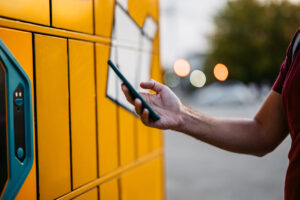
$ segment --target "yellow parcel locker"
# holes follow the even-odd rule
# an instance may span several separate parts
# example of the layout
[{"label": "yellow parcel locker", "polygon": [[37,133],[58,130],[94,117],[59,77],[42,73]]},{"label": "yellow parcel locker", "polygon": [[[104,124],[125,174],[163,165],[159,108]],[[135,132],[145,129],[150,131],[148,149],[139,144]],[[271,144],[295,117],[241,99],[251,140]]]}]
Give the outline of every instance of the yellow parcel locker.
[{"label": "yellow parcel locker", "polygon": [[76,200],[98,200],[98,189],[96,188],[93,189],[88,191],[73,199]]},{"label": "yellow parcel locker", "polygon": [[153,199],[160,200],[165,199],[164,192],[164,184],[163,165],[163,156],[161,156],[153,160],[146,166],[145,167],[146,169],[144,170],[148,172],[148,181],[147,185],[152,188],[148,190],[150,190],[151,191],[146,191],[146,187],[143,187],[144,193],[148,193],[152,198]]},{"label": "yellow parcel locker", "polygon": [[0,3],[0,16],[2,16],[10,18],[22,20],[34,23],[46,25],[50,25],[49,3],[49,0],[25,0],[27,1],[21,0],[1,0]]},{"label": "yellow parcel locker", "polygon": [[95,27],[95,31],[96,35],[99,35],[105,37],[110,37],[111,35],[113,23],[114,12],[115,0],[94,0],[95,4]]},{"label": "yellow parcel locker", "polygon": [[163,200],[162,184],[161,169],[159,163],[160,158],[156,158],[156,159],[148,161],[137,168],[124,174],[121,179],[122,187],[122,200],[133,200],[131,199],[138,200]]},{"label": "yellow parcel locker", "polygon": [[150,16],[154,18],[154,20],[158,21],[158,0],[142,0],[144,1],[138,0],[129,0],[128,3],[128,9],[130,13],[136,21],[139,26],[142,27],[145,19],[147,16],[148,15],[152,15]]},{"label": "yellow parcel locker", "polygon": [[150,152],[151,148],[151,130],[150,128],[145,126],[141,121],[142,120],[137,119],[137,149],[138,157],[144,156],[145,155]]},{"label": "yellow parcel locker", "polygon": [[99,153],[99,171],[100,177],[114,170],[118,167],[119,158],[118,154],[119,150],[118,142],[118,130],[117,109],[117,105],[110,100],[106,96],[106,86],[108,70],[107,61],[109,57],[110,47],[107,45],[100,44],[96,44],[96,74],[97,86],[96,84],[97,92],[97,101],[98,131]]},{"label": "yellow parcel locker", "polygon": [[123,165],[128,164],[136,159],[136,129],[135,122],[136,118],[134,115],[123,108],[122,107],[118,107],[119,120],[119,124],[120,150],[120,164]]},{"label": "yellow parcel locker", "polygon": [[71,178],[70,167],[70,149],[69,116],[68,71],[67,40],[59,38],[36,34],[34,38],[35,40],[36,77],[37,130],[38,150],[39,186],[40,199],[53,199],[71,191],[71,186],[70,182]]},{"label": "yellow parcel locker", "polygon": [[152,166],[150,166],[151,169],[153,173],[153,176],[151,176],[152,183],[151,184],[153,188],[152,187],[153,195],[153,199],[166,199],[165,192],[165,185],[164,166],[164,158],[162,155],[161,157],[156,159],[152,162]]},{"label": "yellow parcel locker", "polygon": [[5,41],[29,76],[35,89],[34,115],[36,124],[36,160],[16,199],[100,199],[104,200],[125,199],[148,199],[159,200],[164,198],[162,131],[146,127],[132,112],[122,95],[119,85],[108,84],[111,73],[108,70],[107,60],[111,59],[131,73],[125,74],[136,84],[141,80],[147,79],[151,70],[151,78],[160,81],[162,73],[159,61],[158,0],[129,0],[125,1],[103,0],[54,0],[28,1],[13,0],[0,2],[0,36]]},{"label": "yellow parcel locker", "polygon": [[[154,50],[152,61],[153,65],[152,64],[151,77],[154,79],[160,82],[162,82],[162,70],[160,64],[160,60],[158,52],[155,52],[155,50],[157,50],[159,46],[159,36],[157,35],[153,42]],[[163,147],[163,135],[161,130],[157,129],[151,129],[152,135],[152,148],[154,149],[158,149]]]},{"label": "yellow parcel locker", "polygon": [[97,153],[96,130],[96,120],[95,87],[94,58],[94,47],[93,43],[74,40],[69,40],[69,66],[70,88],[70,113],[72,158],[72,166],[73,188],[77,188],[97,178]]},{"label": "yellow parcel locker", "polygon": [[[33,71],[32,38],[32,33],[26,32],[10,29],[4,28],[0,28],[0,37],[5,44],[15,57],[23,68],[29,77],[33,84]],[[17,196],[16,195],[16,199],[32,199],[32,200],[36,199],[36,166],[34,160],[32,168]],[[33,137],[36,134],[33,132]]]},{"label": "yellow parcel locker", "polygon": [[93,34],[93,0],[52,0],[52,25],[55,27],[86,33]]},{"label": "yellow parcel locker", "polygon": [[119,200],[118,184],[118,180],[116,179],[103,184],[103,185],[100,186],[100,199],[103,200]]}]

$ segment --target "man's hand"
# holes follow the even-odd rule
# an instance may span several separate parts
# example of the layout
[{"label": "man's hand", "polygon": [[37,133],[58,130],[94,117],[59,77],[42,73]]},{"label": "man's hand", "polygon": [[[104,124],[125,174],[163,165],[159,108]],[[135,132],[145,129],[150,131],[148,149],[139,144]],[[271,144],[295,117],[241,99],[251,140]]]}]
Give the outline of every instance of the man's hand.
[{"label": "man's hand", "polygon": [[219,118],[207,115],[196,111],[183,105],[173,92],[166,86],[152,80],[150,82],[141,82],[141,87],[145,89],[150,89],[156,92],[156,94],[145,93],[141,93],[142,96],[149,105],[160,115],[161,119],[155,122],[149,121],[149,111],[146,109],[142,110],[142,102],[138,99],[132,100],[128,90],[125,85],[122,85],[122,89],[128,101],[134,105],[137,113],[141,116],[142,122],[148,126],[164,129],[171,129],[179,131],[194,137],[204,142],[229,151],[240,153],[262,156],[270,152],[278,146],[288,134],[288,128],[284,112],[281,94],[273,91],[268,96],[263,105],[257,114],[253,119],[227,118]]},{"label": "man's hand", "polygon": [[139,85],[144,89],[148,89],[152,90],[156,92],[156,94],[144,93],[140,93],[144,99],[160,117],[160,120],[154,122],[149,119],[149,109],[142,109],[142,104],[141,100],[137,98],[133,100],[130,95],[128,88],[122,83],[122,89],[128,101],[135,106],[136,113],[140,116],[142,121],[145,125],[161,129],[175,129],[182,124],[182,119],[180,115],[182,108],[182,104],[178,98],[168,87],[153,80],[147,82],[143,82]]}]

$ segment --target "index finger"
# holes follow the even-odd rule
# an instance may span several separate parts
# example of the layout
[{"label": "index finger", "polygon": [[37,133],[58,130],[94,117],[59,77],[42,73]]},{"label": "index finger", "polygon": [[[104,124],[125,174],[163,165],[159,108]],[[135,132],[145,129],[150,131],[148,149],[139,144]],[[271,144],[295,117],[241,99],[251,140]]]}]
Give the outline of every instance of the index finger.
[{"label": "index finger", "polygon": [[144,89],[150,89],[156,92],[160,92],[164,89],[164,85],[152,79],[152,80],[145,82],[143,82],[139,85]]},{"label": "index finger", "polygon": [[127,100],[128,101],[132,104],[134,104],[134,101],[131,96],[130,93],[129,89],[128,89],[124,83],[121,85],[121,87],[123,92]]}]

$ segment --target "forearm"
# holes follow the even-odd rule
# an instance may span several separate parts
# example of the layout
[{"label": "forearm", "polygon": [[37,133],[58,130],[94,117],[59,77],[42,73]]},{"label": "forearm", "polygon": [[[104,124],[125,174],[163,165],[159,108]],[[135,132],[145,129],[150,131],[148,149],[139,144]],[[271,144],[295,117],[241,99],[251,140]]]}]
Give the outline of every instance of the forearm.
[{"label": "forearm", "polygon": [[239,153],[251,154],[261,156],[270,152],[277,147],[288,134],[288,129],[282,103],[281,94],[271,91],[261,108],[253,119],[228,119],[212,117],[193,110],[183,105],[175,94],[167,87],[153,80],[141,83],[141,87],[145,89],[151,89],[157,94],[141,93],[143,97],[160,116],[160,120],[154,121],[149,120],[149,111],[146,109],[142,109],[142,102],[138,99],[133,101],[130,96],[128,89],[123,85],[122,89],[128,101],[135,105],[136,112],[140,115],[143,123],[148,126],[163,129],[173,129],[185,133],[205,142],[226,150]]},{"label": "forearm", "polygon": [[263,131],[263,129],[259,122],[254,119],[226,118],[219,118],[210,116],[193,110],[185,106],[183,106],[180,116],[182,119],[181,125],[176,128],[176,130],[185,133],[198,139],[202,141],[226,150],[239,153],[251,154],[260,156],[265,154],[268,149],[267,141],[266,140],[266,136]]}]

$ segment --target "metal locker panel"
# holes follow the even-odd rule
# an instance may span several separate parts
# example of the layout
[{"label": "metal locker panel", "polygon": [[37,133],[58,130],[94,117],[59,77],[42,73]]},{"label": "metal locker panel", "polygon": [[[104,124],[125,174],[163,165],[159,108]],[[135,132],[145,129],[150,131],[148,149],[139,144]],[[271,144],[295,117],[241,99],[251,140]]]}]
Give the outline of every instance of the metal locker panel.
[{"label": "metal locker panel", "polygon": [[140,119],[137,119],[137,143],[138,157],[145,155],[150,152],[151,139],[151,135],[150,128],[145,126],[141,121]]},{"label": "metal locker panel", "polygon": [[30,79],[33,80],[33,69],[32,48],[32,34],[28,32],[21,31],[4,28],[0,27],[0,37],[15,57],[22,67],[26,72]]},{"label": "metal locker panel", "polygon": [[35,23],[46,25],[50,25],[50,23],[49,0],[38,0],[40,1],[32,0],[10,0],[8,1],[0,1],[0,10],[1,16],[7,17],[10,18],[22,20]]},{"label": "metal locker panel", "polygon": [[60,38],[36,34],[35,35],[35,51],[36,73],[36,101],[38,145],[39,190],[40,195],[40,199],[53,199],[64,194],[71,191],[70,155],[69,110],[68,79],[68,65],[67,44],[67,40]]},{"label": "metal locker panel", "polygon": [[118,167],[118,161],[119,159],[118,154],[119,150],[118,141],[118,133],[117,112],[117,105],[106,97],[106,91],[108,68],[107,61],[109,57],[110,47],[106,45],[96,44],[96,69],[97,91],[97,99],[98,133],[99,155],[99,172],[100,176],[101,176],[110,172]]},{"label": "metal locker panel", "polygon": [[162,195],[161,194],[162,191],[161,186],[162,188],[161,180],[162,180],[160,176],[159,175],[157,168],[157,163],[159,160],[159,158],[155,158],[155,159],[151,161],[140,168],[139,173],[140,178],[141,176],[140,193],[141,199],[148,200],[161,200]]},{"label": "metal locker panel", "polygon": [[124,174],[121,179],[122,196],[122,200],[160,200],[164,199],[163,188],[163,183],[162,170],[161,159],[162,158],[158,157],[153,160],[149,161],[141,166],[135,169]]},{"label": "metal locker panel", "polygon": [[152,181],[151,185],[153,186],[153,192],[152,190],[153,198],[153,199],[160,200],[165,199],[165,192],[164,194],[165,188],[164,169],[164,165],[163,156],[161,156],[153,161],[153,165],[151,168],[153,172]]},{"label": "metal locker panel", "polygon": [[52,0],[52,23],[54,27],[56,27],[81,32],[93,34],[93,0],[83,0],[85,1],[79,0]]},{"label": "metal locker panel", "polygon": [[161,200],[163,196],[162,191],[162,183],[160,159],[159,157],[152,160],[148,161],[142,165],[136,168],[131,171],[129,171],[122,175],[121,180],[121,186],[122,190],[121,194],[122,196],[122,200]]},{"label": "metal locker panel", "polygon": [[159,4],[158,0],[143,0],[145,1],[137,0],[128,0],[128,9],[130,14],[136,21],[141,28],[147,15],[151,15],[151,17],[153,17],[155,21],[158,21],[159,15]]},{"label": "metal locker panel", "polygon": [[[160,65],[160,61],[159,54],[155,53],[153,53],[152,67],[151,72],[151,78],[157,81],[162,83],[163,81],[162,74],[162,70]],[[151,129],[152,134],[152,149],[156,149],[164,147],[163,146],[163,135],[161,130],[157,129]],[[157,36],[154,40],[154,50],[158,45],[159,47],[159,39]]]},{"label": "metal locker panel", "polygon": [[136,158],[136,131],[135,122],[136,118],[133,114],[121,107],[118,107],[119,117],[119,127],[120,153],[120,164],[123,165],[127,164],[134,161]]},{"label": "metal locker panel", "polygon": [[140,183],[136,174],[136,170],[138,170],[138,168],[134,171],[130,171],[126,173],[123,174],[120,180],[121,187],[121,193],[120,191],[121,199],[124,200],[130,200],[134,199],[135,200],[139,200],[138,195],[138,189],[140,189],[138,185],[137,187],[137,183],[140,184]]},{"label": "metal locker panel", "polygon": [[[154,186],[150,184],[152,174],[153,175],[151,172],[151,168],[149,168],[150,163],[144,163],[143,165],[137,168],[132,171],[128,172],[128,176],[127,179],[128,179],[132,182],[131,185],[127,184],[123,186],[124,190],[122,193],[124,195],[123,198],[125,200],[125,199],[146,200],[156,200],[152,198],[152,190]],[[139,184],[134,184],[134,183],[138,183]]]},{"label": "metal locker panel", "polygon": [[[32,44],[32,34],[28,32],[19,31],[5,28],[0,28],[0,37],[10,50],[22,67],[27,74],[32,83],[33,81],[33,67]],[[16,199],[32,199],[32,200],[36,199],[36,166],[34,158],[33,166],[21,188],[16,197]],[[33,143],[35,143],[35,129],[33,131]],[[33,123],[34,121],[34,114],[33,116]],[[33,128],[34,129],[34,125]]]},{"label": "metal locker panel", "polygon": [[152,142],[152,148],[153,150],[163,148],[163,132],[161,130],[157,129],[152,129],[152,139],[151,144]]},{"label": "metal locker panel", "polygon": [[77,188],[97,178],[97,153],[96,130],[96,123],[95,84],[94,61],[94,47],[93,43],[79,41],[77,40],[69,40],[69,65],[70,87],[70,109],[72,152],[72,164],[73,188]]},{"label": "metal locker panel", "polygon": [[97,200],[98,198],[98,188],[93,188],[95,189],[92,189],[86,192],[75,198],[73,199],[76,200]]},{"label": "metal locker panel", "polygon": [[115,1],[113,0],[95,0],[95,24],[95,31],[96,35],[99,35],[105,37],[111,37],[111,33],[113,24],[114,8]]},{"label": "metal locker panel", "polygon": [[114,180],[107,182],[100,186],[100,199],[103,200],[119,200],[119,193],[118,180]]}]

